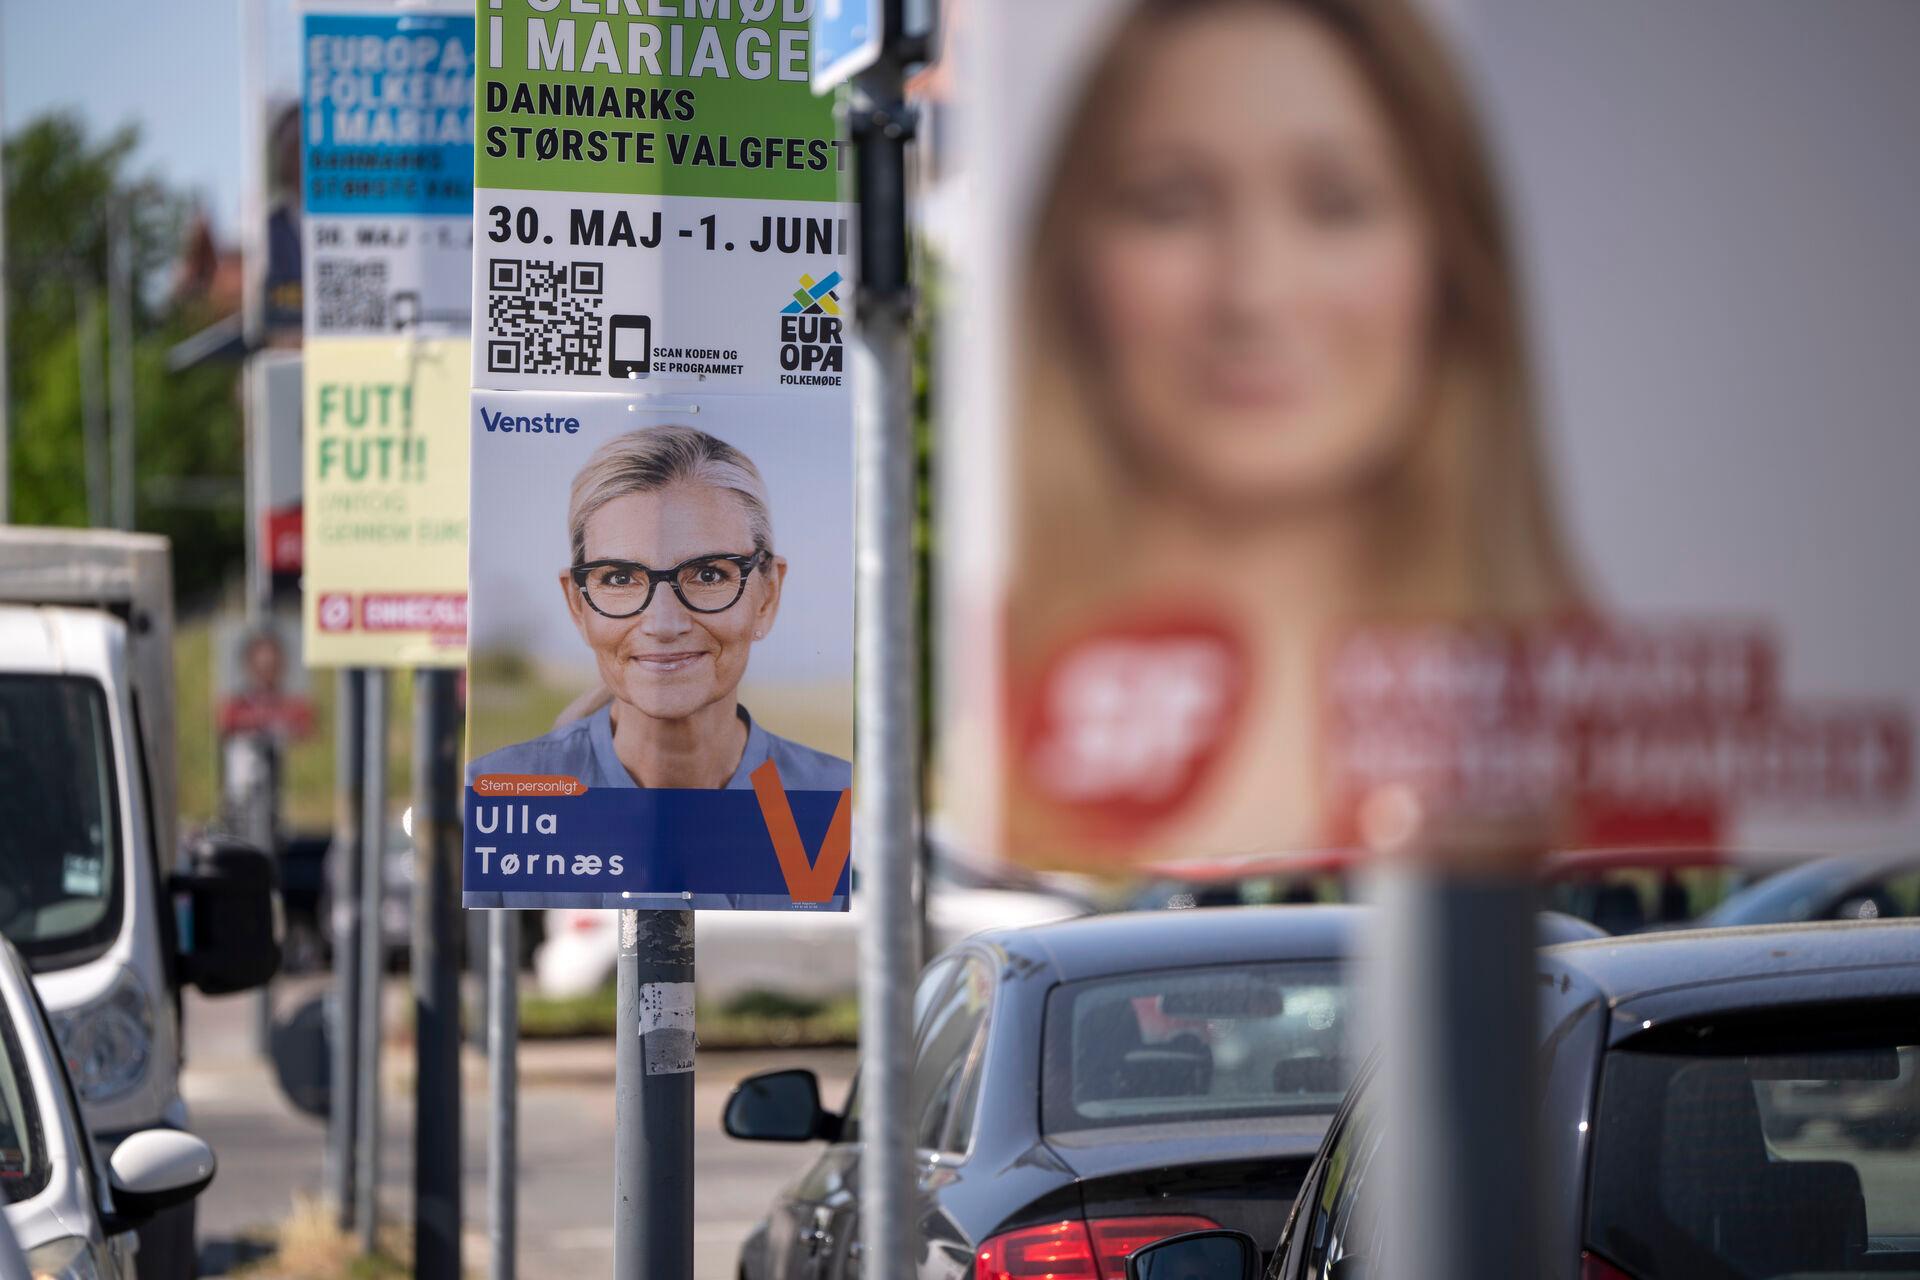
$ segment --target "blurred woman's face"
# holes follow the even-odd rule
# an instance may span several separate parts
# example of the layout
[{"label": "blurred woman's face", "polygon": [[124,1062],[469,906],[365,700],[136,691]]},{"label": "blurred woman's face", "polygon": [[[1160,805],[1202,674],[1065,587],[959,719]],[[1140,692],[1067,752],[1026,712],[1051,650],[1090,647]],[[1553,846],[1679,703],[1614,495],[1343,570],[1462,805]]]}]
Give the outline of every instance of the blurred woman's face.
[{"label": "blurred woman's face", "polygon": [[[735,699],[754,639],[771,629],[777,610],[785,561],[764,561],[748,578],[745,592],[733,606],[717,614],[689,611],[667,583],[658,584],[644,610],[635,616],[615,619],[596,613],[569,575],[561,575],[571,615],[595,656],[602,681],[617,700],[657,719],[681,720],[712,704]],[[668,569],[701,556],[752,554],[755,549],[747,516],[737,496],[709,485],[693,483],[617,498],[598,509],[585,524],[585,561],[626,560],[657,569]]]},{"label": "blurred woman's face", "polygon": [[1076,291],[1114,429],[1122,431],[1144,474],[1169,478],[1200,500],[1227,506],[1307,501],[1348,487],[1392,457],[1408,436],[1421,383],[1432,286],[1425,230],[1386,116],[1343,47],[1315,19],[1275,4],[1226,5],[1155,30],[1084,163],[1098,177],[1075,192],[1077,214],[1069,220]]}]

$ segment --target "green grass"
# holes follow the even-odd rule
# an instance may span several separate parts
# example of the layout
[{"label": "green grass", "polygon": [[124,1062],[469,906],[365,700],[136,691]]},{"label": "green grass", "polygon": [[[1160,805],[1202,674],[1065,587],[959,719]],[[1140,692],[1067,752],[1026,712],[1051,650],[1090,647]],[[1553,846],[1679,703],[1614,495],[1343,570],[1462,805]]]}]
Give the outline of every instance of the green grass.
[{"label": "green grass", "polygon": [[[755,990],[716,1006],[707,1002],[696,1006],[696,1030],[701,1048],[710,1050],[773,1047],[828,1047],[853,1045],[858,1040],[858,1001],[851,996],[817,1000]],[[524,998],[520,1012],[521,1034],[526,1038],[611,1037],[617,1014],[615,987],[609,984],[584,996],[557,999],[534,995]]]},{"label": "green grass", "polygon": [[175,633],[176,731],[176,767],[178,774],[180,811],[183,822],[196,826],[205,825],[218,811],[218,750],[215,736],[211,662],[212,626],[206,621],[180,626]]}]

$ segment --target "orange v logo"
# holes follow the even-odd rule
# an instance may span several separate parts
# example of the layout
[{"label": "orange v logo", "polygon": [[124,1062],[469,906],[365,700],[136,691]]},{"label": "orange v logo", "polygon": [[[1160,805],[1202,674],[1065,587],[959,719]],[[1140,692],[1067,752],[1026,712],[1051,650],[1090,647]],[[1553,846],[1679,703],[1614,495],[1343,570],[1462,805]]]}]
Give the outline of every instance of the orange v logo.
[{"label": "orange v logo", "polygon": [[749,774],[781,870],[794,902],[823,903],[831,900],[851,852],[851,790],[842,791],[816,860],[810,859],[800,835],[776,763],[770,759]]}]

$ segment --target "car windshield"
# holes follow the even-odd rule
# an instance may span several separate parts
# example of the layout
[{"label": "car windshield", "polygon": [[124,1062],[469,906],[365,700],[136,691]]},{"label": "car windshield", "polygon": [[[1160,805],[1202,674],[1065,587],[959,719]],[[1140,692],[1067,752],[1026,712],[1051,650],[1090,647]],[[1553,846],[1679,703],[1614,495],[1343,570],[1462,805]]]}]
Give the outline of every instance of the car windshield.
[{"label": "car windshield", "polygon": [[1709,1276],[1743,1280],[1805,1274],[1844,1276],[1920,1271],[1920,1055],[1911,1011],[1881,1023],[1889,1043],[1856,1037],[1834,1049],[1831,1041],[1752,1052],[1615,1052],[1605,1062],[1597,1114],[1587,1245],[1640,1280]]},{"label": "car windshield", "polygon": [[1048,1133],[1221,1118],[1330,1113],[1336,1109],[1350,1076],[1348,1050],[1350,999],[1344,970],[1334,962],[1298,962],[1150,972],[1064,984],[1049,997],[1043,1048],[1043,1130]]},{"label": "car windshield", "polygon": [[29,1073],[12,1017],[4,1001],[0,999],[0,1194],[6,1203],[16,1203],[32,1197],[45,1188],[50,1176],[40,1121]]},{"label": "car windshield", "polygon": [[117,860],[119,819],[105,699],[97,683],[74,677],[0,675],[0,928],[37,970],[75,962],[110,944],[116,930],[120,890]]}]

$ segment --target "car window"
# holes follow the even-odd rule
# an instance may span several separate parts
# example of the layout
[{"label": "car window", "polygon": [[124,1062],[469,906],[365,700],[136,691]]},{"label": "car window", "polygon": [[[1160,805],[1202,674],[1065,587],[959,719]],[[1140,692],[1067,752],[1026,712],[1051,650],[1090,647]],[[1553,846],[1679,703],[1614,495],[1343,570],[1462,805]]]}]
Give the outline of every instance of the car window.
[{"label": "car window", "polygon": [[1049,1134],[1132,1125],[1229,1118],[1334,1113],[1349,1081],[1349,994],[1344,971],[1333,962],[1219,966],[1142,973],[1063,984],[1048,997],[1043,1048],[1042,1129]]},{"label": "car window", "polygon": [[962,1119],[969,1133],[971,1117],[958,1114],[958,1106],[966,1092],[968,1070],[983,1039],[992,990],[992,975],[983,962],[971,957],[956,972],[952,981],[930,1008],[921,1029],[914,1062],[911,1095],[918,1147],[928,1150],[957,1150],[946,1145]]},{"label": "car window", "polygon": [[1920,895],[1920,874],[1905,874],[1865,880],[1852,886],[1834,903],[1829,914],[1830,918],[1863,920],[1905,918],[1916,914],[1916,897]]},{"label": "car window", "polygon": [[[959,963],[955,957],[945,956],[935,960],[924,969],[915,990],[912,1018],[918,1044],[919,1034],[936,999],[940,996]],[[859,1077],[855,1074],[842,1114],[841,1143],[859,1142],[860,1098]]]},{"label": "car window", "polygon": [[984,1024],[970,1050],[958,1094],[949,1111],[941,1147],[944,1151],[959,1153],[967,1151],[971,1146],[974,1125],[985,1069],[986,1034]]},{"label": "car window", "polygon": [[110,944],[118,930],[121,888],[117,854],[119,814],[106,700],[97,682],[69,677],[0,675],[0,929],[37,971],[83,962]]},{"label": "car window", "polygon": [[49,1184],[51,1169],[30,1073],[10,1011],[0,1003],[0,1193],[7,1203],[18,1203],[39,1194]]},{"label": "car window", "polygon": [[1371,1093],[1362,1095],[1330,1148],[1320,1183],[1308,1191],[1312,1198],[1305,1230],[1304,1267],[1300,1274],[1306,1280],[1326,1280],[1335,1264],[1347,1256],[1372,1257],[1379,1222],[1373,1209],[1378,1192],[1367,1183],[1381,1144],[1382,1128],[1374,1119]]},{"label": "car window", "polygon": [[954,957],[943,957],[932,962],[924,971],[915,991],[912,1019],[916,1034],[923,1025],[934,1001],[959,963]]},{"label": "car window", "polygon": [[1920,1029],[1911,1013],[1881,1020],[1877,1032],[1705,1054],[1693,1046],[1612,1052],[1604,1062],[1597,1109],[1587,1245],[1641,1280],[1711,1275],[1746,1279],[1804,1273],[1843,1276],[1920,1267],[1920,1066]]},{"label": "car window", "polygon": [[1894,908],[1894,914],[1903,918],[1920,915],[1920,871],[1910,871],[1889,878],[1884,885]]},{"label": "car window", "polygon": [[1661,869],[1622,867],[1565,871],[1551,879],[1545,889],[1546,907],[1587,921],[1612,934],[1629,934],[1654,926],[1670,926],[1690,922],[1713,910],[1742,884],[1742,872],[1732,867],[1710,866]]}]

